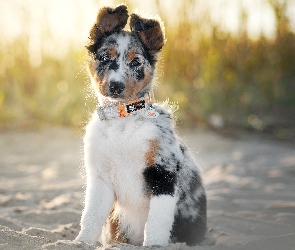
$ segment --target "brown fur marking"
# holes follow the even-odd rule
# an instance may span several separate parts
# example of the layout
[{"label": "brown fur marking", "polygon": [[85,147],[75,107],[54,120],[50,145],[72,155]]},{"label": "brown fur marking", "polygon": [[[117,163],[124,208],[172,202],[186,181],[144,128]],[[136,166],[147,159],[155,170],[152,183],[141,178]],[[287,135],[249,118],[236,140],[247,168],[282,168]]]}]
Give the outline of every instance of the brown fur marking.
[{"label": "brown fur marking", "polygon": [[137,84],[133,84],[132,81],[127,82],[125,86],[126,86],[125,90],[124,99],[129,100],[135,99],[136,98],[136,94],[143,88],[144,85],[145,87],[144,79],[143,81],[137,82],[135,83]]},{"label": "brown fur marking", "polygon": [[132,79],[130,82],[130,80],[126,82],[125,88],[124,99],[127,100],[131,100],[135,99],[135,90],[134,85]]},{"label": "brown fur marking", "polygon": [[158,151],[159,147],[159,141],[157,140],[150,140],[149,143],[149,149],[145,154],[145,160],[146,164],[148,167],[154,164],[155,160],[155,157]]},{"label": "brown fur marking", "polygon": [[145,69],[144,72],[145,76],[144,79],[139,82],[135,82],[137,83],[135,84],[131,81],[127,81],[125,90],[124,99],[129,100],[135,99],[136,98],[136,94],[150,82],[152,77],[151,73],[149,70]]},{"label": "brown fur marking", "polygon": [[109,227],[109,231],[110,237],[112,242],[109,243],[117,243],[115,244],[122,243],[128,243],[128,239],[120,232],[119,218],[118,217],[114,215],[114,209],[112,209],[108,218]]},{"label": "brown fur marking", "polygon": [[109,49],[109,53],[112,58],[116,56],[117,52],[115,48],[116,47],[112,47]]},{"label": "brown fur marking", "polygon": [[105,95],[107,91],[107,89],[106,89],[108,85],[108,82],[106,77],[104,80],[100,81],[97,76],[95,79],[96,80],[96,84],[99,90],[99,92]]},{"label": "brown fur marking", "polygon": [[135,57],[135,53],[134,50],[132,50],[128,52],[127,56],[127,60],[128,62],[132,61]]}]

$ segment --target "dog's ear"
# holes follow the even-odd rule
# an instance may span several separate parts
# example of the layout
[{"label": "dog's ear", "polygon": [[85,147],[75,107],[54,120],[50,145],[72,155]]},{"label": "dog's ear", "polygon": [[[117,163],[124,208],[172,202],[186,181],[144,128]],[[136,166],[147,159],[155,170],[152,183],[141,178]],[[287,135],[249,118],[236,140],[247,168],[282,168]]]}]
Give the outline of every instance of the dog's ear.
[{"label": "dog's ear", "polygon": [[136,14],[132,14],[131,16],[130,25],[131,31],[137,33],[141,41],[146,48],[151,52],[155,53],[160,51],[164,45],[165,41],[164,28],[161,24],[161,21],[160,21],[153,19],[148,19],[142,18],[138,15]]},{"label": "dog's ear", "polygon": [[86,46],[89,52],[90,52],[94,53],[97,49],[101,40],[105,37],[124,28],[127,22],[128,18],[128,13],[127,8],[125,5],[121,5],[115,8],[105,7],[99,10],[95,24],[94,24],[90,30],[90,37],[89,35],[90,42],[88,46]]}]

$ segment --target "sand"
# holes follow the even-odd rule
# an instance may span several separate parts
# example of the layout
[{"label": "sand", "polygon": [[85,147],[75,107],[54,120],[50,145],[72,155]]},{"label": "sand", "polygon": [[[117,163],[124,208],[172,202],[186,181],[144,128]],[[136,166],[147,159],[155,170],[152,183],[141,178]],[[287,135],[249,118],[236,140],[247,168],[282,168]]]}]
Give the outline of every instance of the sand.
[{"label": "sand", "polygon": [[[206,250],[240,249],[295,250],[295,145],[290,142],[278,141],[247,133],[234,133],[230,135],[223,135],[203,130],[181,131],[182,136],[202,164],[208,197],[208,232],[203,243],[193,249]],[[60,249],[64,250],[77,249],[102,249],[101,247],[72,241],[79,232],[79,224],[83,203],[84,184],[85,180],[81,177],[82,153],[82,142],[81,137],[75,130],[50,127],[33,132],[0,132],[0,249]],[[145,248],[123,244],[106,246],[106,249],[143,249]],[[191,249],[184,244],[171,244],[164,249]],[[146,249],[159,249],[155,245]]]}]

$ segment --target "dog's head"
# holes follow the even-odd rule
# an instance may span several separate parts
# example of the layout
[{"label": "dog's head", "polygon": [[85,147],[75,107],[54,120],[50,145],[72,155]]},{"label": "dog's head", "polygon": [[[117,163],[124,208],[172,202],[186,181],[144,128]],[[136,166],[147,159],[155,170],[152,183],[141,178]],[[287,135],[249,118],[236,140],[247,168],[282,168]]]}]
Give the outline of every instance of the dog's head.
[{"label": "dog's head", "polygon": [[108,7],[100,9],[95,23],[90,30],[90,42],[87,48],[90,56],[89,65],[89,70],[95,90],[102,96],[120,101],[128,101],[142,96],[151,90],[155,64],[157,60],[157,54],[163,47],[165,40],[160,21],[153,19],[146,19],[134,14],[131,15],[130,24],[130,31],[123,30],[127,22],[128,14],[126,6],[122,5],[113,9]]}]

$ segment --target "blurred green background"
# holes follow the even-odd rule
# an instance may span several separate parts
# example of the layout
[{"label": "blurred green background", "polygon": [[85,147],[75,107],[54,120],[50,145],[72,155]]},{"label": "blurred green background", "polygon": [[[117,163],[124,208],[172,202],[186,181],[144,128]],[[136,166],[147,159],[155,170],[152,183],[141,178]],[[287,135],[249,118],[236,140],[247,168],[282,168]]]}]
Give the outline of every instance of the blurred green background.
[{"label": "blurred green background", "polygon": [[[290,139],[295,137],[295,0],[186,0],[180,1],[164,0],[136,1],[128,0],[129,12],[137,9],[152,16],[159,15],[165,23],[167,42],[163,50],[158,66],[156,97],[159,101],[168,100],[179,105],[178,115],[181,127],[209,126],[216,129],[237,128],[266,132],[282,139]],[[96,17],[98,9],[105,5],[117,5],[122,1],[66,0],[62,1],[30,0],[25,1],[19,0],[8,1],[0,0],[0,129],[36,128],[45,124],[83,127],[96,105],[96,100],[90,88],[85,63],[88,32]]]}]

